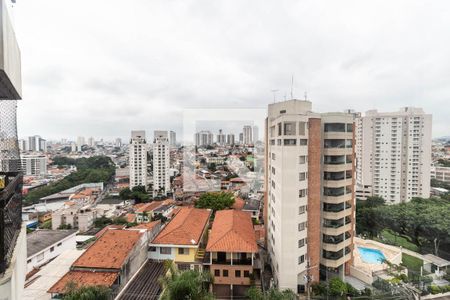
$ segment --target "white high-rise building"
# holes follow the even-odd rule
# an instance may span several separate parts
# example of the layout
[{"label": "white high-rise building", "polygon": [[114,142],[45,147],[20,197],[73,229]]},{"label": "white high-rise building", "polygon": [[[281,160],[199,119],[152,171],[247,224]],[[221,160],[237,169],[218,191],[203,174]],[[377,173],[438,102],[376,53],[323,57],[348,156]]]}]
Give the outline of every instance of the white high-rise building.
[{"label": "white high-rise building", "polygon": [[355,199],[353,190],[354,182],[354,137],[353,133],[354,119],[353,114],[341,113],[313,113],[311,101],[291,100],[269,105],[266,123],[266,194],[264,209],[268,249],[275,285],[281,289],[290,289],[302,294],[311,283],[337,276],[342,279],[349,272],[352,259],[354,228],[354,215]]},{"label": "white high-rise building", "polygon": [[174,131],[169,131],[169,142],[170,146],[175,147],[177,142],[176,139],[176,132]]},{"label": "white high-rise building", "polygon": [[20,151],[27,151],[27,144],[26,140],[23,139],[19,139],[18,142],[18,144]]},{"label": "white high-rise building", "polygon": [[198,146],[205,146],[212,145],[213,143],[213,134],[209,131],[200,131],[195,134],[195,145]]},{"label": "white high-rise building", "polygon": [[80,136],[78,137],[77,138],[77,147],[78,151],[81,151],[82,150],[82,146],[86,144],[85,142],[85,138],[81,136]]},{"label": "white high-rise building", "polygon": [[94,147],[95,145],[95,141],[93,137],[89,137],[88,140],[88,146],[90,147]]},{"label": "white high-rise building", "polygon": [[253,130],[252,126],[248,125],[245,125],[243,128],[243,144],[247,145],[252,144],[253,144]]},{"label": "white high-rise building", "polygon": [[115,147],[119,147],[119,149],[122,145],[122,141],[121,138],[116,138],[115,143]]},{"label": "white high-rise building", "polygon": [[234,145],[235,143],[235,135],[233,134],[227,134],[227,138],[226,136],[227,142],[226,140],[227,145]]},{"label": "white high-rise building", "polygon": [[76,143],[72,142],[71,145],[71,152],[77,152],[77,147]]},{"label": "white high-rise building", "polygon": [[219,133],[217,136],[217,144],[220,145],[225,145],[226,141],[226,135],[222,132],[222,128],[221,130],[220,128]]},{"label": "white high-rise building", "polygon": [[24,175],[38,176],[42,176],[46,174],[47,174],[47,157],[44,155],[22,155],[21,158],[21,171],[22,171]]},{"label": "white high-rise building", "polygon": [[170,192],[170,178],[169,174],[170,162],[170,151],[169,136],[168,131],[154,131],[153,152],[153,189],[154,195],[160,194],[167,195],[168,192]]},{"label": "white high-rise building", "polygon": [[257,126],[253,126],[253,143],[256,143],[259,139],[259,130]]},{"label": "white high-rise building", "polygon": [[383,113],[375,110],[367,111],[365,115],[356,119],[356,157],[357,183],[356,187],[357,197],[362,199],[373,194],[384,198],[388,204],[407,202],[414,197],[423,197],[428,198],[430,194],[431,142],[431,128],[432,116],[426,113],[420,108],[406,107],[397,112],[389,112]]},{"label": "white high-rise building", "polygon": [[143,186],[147,189],[147,152],[148,148],[145,135],[145,131],[141,130],[137,131],[132,131],[131,136],[129,148],[129,159],[130,181],[130,188],[138,186]]}]

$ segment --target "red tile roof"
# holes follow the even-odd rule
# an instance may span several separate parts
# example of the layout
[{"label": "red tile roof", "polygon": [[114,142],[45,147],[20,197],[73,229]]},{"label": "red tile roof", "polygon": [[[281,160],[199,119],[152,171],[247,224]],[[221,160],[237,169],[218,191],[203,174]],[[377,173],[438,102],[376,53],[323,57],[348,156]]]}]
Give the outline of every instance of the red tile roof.
[{"label": "red tile roof", "polygon": [[48,293],[55,293],[64,294],[68,284],[73,283],[76,287],[93,286],[102,286],[111,287],[116,280],[118,276],[118,272],[103,272],[81,271],[69,271],[48,290]]},{"label": "red tile roof", "polygon": [[235,201],[232,207],[232,208],[236,210],[242,210],[245,204],[245,202],[242,198],[238,197],[237,198],[236,196]]},{"label": "red tile roof", "polygon": [[155,244],[190,245],[197,245],[208,222],[210,217],[211,211],[206,209],[202,209],[183,207],[160,233],[155,238],[152,243]]},{"label": "red tile roof", "polygon": [[211,232],[210,233],[208,243],[206,249],[207,251],[222,252],[237,252],[256,253],[258,249],[256,242],[255,233],[250,215],[246,212],[234,210],[223,210],[221,211],[217,211],[215,217]]},{"label": "red tile roof", "polygon": [[114,229],[124,229],[125,227],[125,225],[121,225],[111,224],[106,226],[98,232],[95,235],[95,236],[97,239],[101,237],[107,230]]},{"label": "red tile roof", "polygon": [[72,267],[100,268],[105,269],[120,269],[136,244],[142,235],[139,231],[125,230],[118,230],[108,230],[90,247],[73,263]]},{"label": "red tile roof", "polygon": [[136,226],[130,227],[130,229],[144,229],[151,230],[156,226],[160,224],[161,222],[162,221],[158,220],[156,221],[155,221],[147,223],[142,223]]},{"label": "red tile roof", "polygon": [[153,202],[142,204],[144,205],[139,206],[136,210],[137,213],[149,212],[152,211],[162,205],[164,203],[157,201],[153,201]]}]

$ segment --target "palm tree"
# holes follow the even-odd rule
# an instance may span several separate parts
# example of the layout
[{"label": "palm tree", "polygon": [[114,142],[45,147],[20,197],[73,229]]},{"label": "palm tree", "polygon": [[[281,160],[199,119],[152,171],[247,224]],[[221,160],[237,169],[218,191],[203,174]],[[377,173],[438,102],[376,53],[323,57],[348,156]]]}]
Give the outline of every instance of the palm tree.
[{"label": "palm tree", "polygon": [[212,279],[210,274],[206,272],[201,272],[193,270],[182,271],[178,270],[174,263],[171,261],[166,261],[165,266],[167,271],[166,275],[160,277],[159,281],[163,288],[163,292],[161,298],[163,300],[183,300],[187,299],[194,300],[210,300],[214,299],[213,295],[208,290],[209,283],[211,283]]}]

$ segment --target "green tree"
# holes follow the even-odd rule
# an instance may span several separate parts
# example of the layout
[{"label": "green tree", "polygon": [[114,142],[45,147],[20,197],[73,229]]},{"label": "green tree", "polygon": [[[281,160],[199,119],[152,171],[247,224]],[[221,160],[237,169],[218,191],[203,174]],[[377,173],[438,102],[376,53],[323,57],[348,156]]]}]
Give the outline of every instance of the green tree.
[{"label": "green tree", "polygon": [[65,300],[108,300],[111,294],[111,290],[104,286],[90,286],[78,287],[74,282],[69,282],[66,287],[66,292],[62,299]]},{"label": "green tree", "polygon": [[212,280],[210,273],[206,272],[201,272],[193,270],[183,271],[178,270],[172,261],[166,261],[165,266],[168,271],[166,275],[160,277],[159,281],[163,288],[163,293],[161,296],[161,300],[183,300],[187,299],[196,300],[210,300],[214,299],[213,295],[208,291],[208,287]]},{"label": "green tree", "polygon": [[328,290],[330,295],[333,296],[340,297],[344,297],[347,293],[347,287],[346,283],[341,280],[341,279],[337,277],[333,277],[335,278],[330,279],[328,283]]},{"label": "green tree", "polygon": [[293,291],[288,289],[286,290],[281,291],[273,287],[263,293],[260,289],[254,286],[253,286],[248,289],[246,296],[251,300],[292,300],[296,299],[296,295]]},{"label": "green tree", "polygon": [[209,163],[207,167],[209,171],[214,172],[217,170],[216,164],[214,163]]},{"label": "green tree", "polygon": [[234,203],[235,202],[233,194],[228,192],[209,192],[201,195],[199,199],[195,202],[195,207],[200,208],[208,208],[213,210],[214,211],[226,209],[231,207]]}]

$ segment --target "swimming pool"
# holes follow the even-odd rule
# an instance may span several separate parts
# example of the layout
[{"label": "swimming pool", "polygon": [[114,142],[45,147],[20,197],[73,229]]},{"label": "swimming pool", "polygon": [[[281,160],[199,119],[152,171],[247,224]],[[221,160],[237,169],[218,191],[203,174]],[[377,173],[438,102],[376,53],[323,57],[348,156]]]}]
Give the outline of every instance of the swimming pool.
[{"label": "swimming pool", "polygon": [[362,260],[366,263],[373,264],[381,264],[386,259],[384,255],[380,250],[371,248],[358,247],[358,250]]}]

